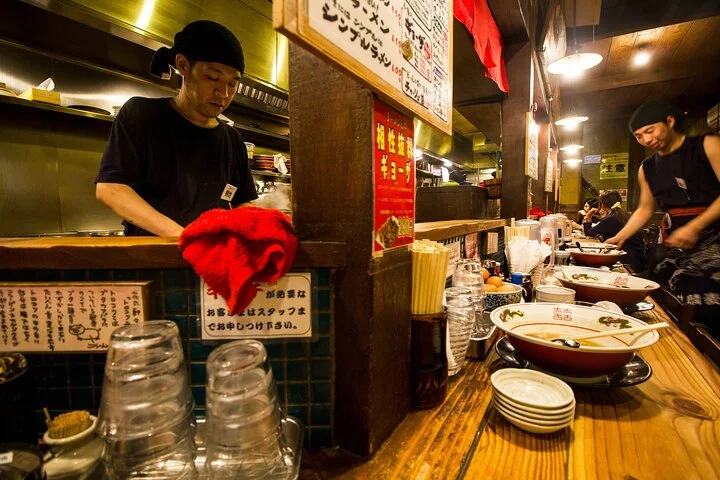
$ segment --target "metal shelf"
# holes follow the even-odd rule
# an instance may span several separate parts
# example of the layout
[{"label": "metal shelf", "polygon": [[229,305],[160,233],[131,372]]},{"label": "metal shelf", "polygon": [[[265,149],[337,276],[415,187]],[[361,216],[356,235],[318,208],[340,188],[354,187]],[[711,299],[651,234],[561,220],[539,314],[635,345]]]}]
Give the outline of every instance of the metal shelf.
[{"label": "metal shelf", "polygon": [[23,107],[60,113],[109,122],[113,122],[115,117],[111,115],[106,115],[83,111],[72,108],[59,106],[40,102],[27,100],[22,98],[6,96],[0,96],[0,104],[5,104]]}]

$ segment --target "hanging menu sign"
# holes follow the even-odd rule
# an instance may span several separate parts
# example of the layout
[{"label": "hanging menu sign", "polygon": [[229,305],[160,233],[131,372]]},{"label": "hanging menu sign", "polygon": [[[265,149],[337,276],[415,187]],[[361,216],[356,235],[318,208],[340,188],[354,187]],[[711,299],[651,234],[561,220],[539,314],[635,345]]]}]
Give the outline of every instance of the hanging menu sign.
[{"label": "hanging menu sign", "polygon": [[412,244],[414,235],[415,201],[415,173],[413,120],[375,98],[374,105],[374,128],[372,133],[374,140],[374,214],[373,251],[378,253],[390,248]]},{"label": "hanging menu sign", "polygon": [[88,352],[103,351],[107,349],[112,331],[121,326],[143,322],[149,309],[148,303],[148,282],[58,282],[0,283],[0,351],[33,352]]},{"label": "hanging menu sign", "polygon": [[548,153],[546,164],[544,191],[550,193],[553,191],[553,181],[554,177],[553,164],[553,160]]},{"label": "hanging menu sign", "polygon": [[309,49],[333,62],[335,66],[347,72],[393,102],[413,112],[416,116],[448,134],[452,134],[451,116],[452,100],[452,3],[448,0],[282,0],[273,2],[275,28]]},{"label": "hanging menu sign", "polygon": [[230,315],[225,300],[209,288],[205,282],[201,280],[201,304],[202,340],[218,339],[222,340],[246,338],[277,338],[310,337],[312,333],[312,290],[311,273],[307,273],[288,273],[273,284],[258,284],[258,293],[249,306],[237,315]]},{"label": "hanging menu sign", "polygon": [[525,174],[534,180],[538,180],[538,166],[539,144],[539,127],[534,121],[531,113],[527,112],[526,115],[526,141],[525,164]]}]

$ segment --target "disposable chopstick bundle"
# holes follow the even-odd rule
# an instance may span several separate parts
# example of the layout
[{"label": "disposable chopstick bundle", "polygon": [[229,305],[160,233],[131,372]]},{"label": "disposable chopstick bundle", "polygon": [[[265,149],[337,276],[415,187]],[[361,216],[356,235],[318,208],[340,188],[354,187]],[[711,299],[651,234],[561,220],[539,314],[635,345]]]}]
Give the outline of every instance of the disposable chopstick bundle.
[{"label": "disposable chopstick bundle", "polygon": [[442,297],[446,279],[450,250],[439,243],[427,240],[414,241],[412,248],[413,267],[411,312],[415,315],[425,315],[437,313],[442,310]]}]

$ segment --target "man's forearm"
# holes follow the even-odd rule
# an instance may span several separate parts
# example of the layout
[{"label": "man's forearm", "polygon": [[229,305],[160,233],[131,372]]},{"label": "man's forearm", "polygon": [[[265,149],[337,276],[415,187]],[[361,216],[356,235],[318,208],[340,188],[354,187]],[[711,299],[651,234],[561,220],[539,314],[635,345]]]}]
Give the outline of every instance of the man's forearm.
[{"label": "man's forearm", "polygon": [[646,207],[640,207],[635,210],[625,225],[616,236],[625,241],[631,237],[646,225],[652,217],[654,209]]},{"label": "man's forearm", "polygon": [[699,233],[704,230],[713,223],[720,219],[720,197],[718,197],[704,212],[692,220],[686,225],[692,228]]},{"label": "man's forearm", "polygon": [[153,234],[161,236],[179,236],[183,229],[179,224],[156,210],[134,191],[131,187],[122,184],[108,183],[98,183],[96,187],[96,198],[109,207],[125,220]]}]

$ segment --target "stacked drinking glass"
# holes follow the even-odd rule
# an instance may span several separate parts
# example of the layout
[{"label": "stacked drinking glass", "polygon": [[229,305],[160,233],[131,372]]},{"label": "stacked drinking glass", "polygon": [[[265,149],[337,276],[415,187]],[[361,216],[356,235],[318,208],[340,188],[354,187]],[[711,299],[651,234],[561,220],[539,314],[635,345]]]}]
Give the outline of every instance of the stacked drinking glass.
[{"label": "stacked drinking glass", "polygon": [[295,454],[286,444],[282,428],[283,410],[278,400],[276,387],[263,343],[253,340],[238,340],[220,346],[211,353],[207,361],[206,420],[206,446],[207,450],[206,469],[210,479],[226,479],[287,478],[289,472],[295,470],[296,463]]},{"label": "stacked drinking glass", "polygon": [[121,327],[112,333],[108,350],[97,431],[105,440],[103,460],[107,477],[113,479],[151,478],[156,479],[197,479],[195,465],[193,402],[178,329],[174,322],[159,320]]},{"label": "stacked drinking glass", "polygon": [[457,262],[452,281],[452,287],[463,287],[471,290],[471,297],[475,310],[475,320],[471,335],[474,338],[480,338],[489,334],[493,325],[488,314],[484,314],[485,304],[485,293],[481,261],[474,259],[462,259]]}]

